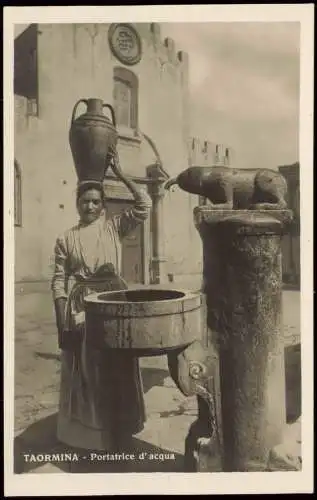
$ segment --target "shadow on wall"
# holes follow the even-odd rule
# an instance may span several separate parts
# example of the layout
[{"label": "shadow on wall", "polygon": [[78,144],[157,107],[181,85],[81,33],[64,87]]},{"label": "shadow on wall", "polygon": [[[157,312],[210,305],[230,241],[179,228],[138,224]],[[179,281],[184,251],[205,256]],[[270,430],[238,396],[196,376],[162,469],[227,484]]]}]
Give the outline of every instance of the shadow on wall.
[{"label": "shadow on wall", "polygon": [[283,282],[282,287],[283,285],[283,290],[288,291],[300,291],[300,277],[295,277],[295,278],[283,275]]},{"label": "shadow on wall", "polygon": [[295,422],[301,415],[301,344],[296,344],[285,347],[285,373],[286,395],[286,413],[287,423]]}]

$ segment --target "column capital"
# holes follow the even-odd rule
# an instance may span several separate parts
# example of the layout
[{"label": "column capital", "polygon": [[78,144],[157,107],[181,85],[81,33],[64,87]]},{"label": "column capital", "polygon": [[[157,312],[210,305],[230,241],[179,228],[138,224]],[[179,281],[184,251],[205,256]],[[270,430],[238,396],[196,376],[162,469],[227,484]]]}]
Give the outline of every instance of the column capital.
[{"label": "column capital", "polygon": [[149,187],[149,191],[153,199],[154,198],[159,199],[164,197],[165,193],[164,186],[163,188],[164,184],[169,177],[168,176],[158,161],[155,164],[149,165],[146,169],[147,175],[150,180]]},{"label": "column capital", "polygon": [[165,196],[166,190],[164,189],[164,185],[165,179],[158,181],[149,185],[149,192],[152,198],[154,199],[154,198],[159,200],[163,198]]},{"label": "column capital", "polygon": [[293,214],[291,210],[237,210],[219,209],[208,206],[203,206],[194,208],[194,223],[201,235],[206,230],[211,228],[242,235],[263,234],[277,234],[282,233],[289,229],[291,223],[293,218]]}]

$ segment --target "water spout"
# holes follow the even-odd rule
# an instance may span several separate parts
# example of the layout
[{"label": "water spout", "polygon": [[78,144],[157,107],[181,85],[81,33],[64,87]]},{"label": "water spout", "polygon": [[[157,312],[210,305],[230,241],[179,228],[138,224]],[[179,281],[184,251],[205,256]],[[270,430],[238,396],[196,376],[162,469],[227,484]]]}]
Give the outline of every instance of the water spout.
[{"label": "water spout", "polygon": [[164,188],[164,189],[168,190],[174,185],[178,184],[178,182],[177,177],[175,178],[170,179],[165,183]]}]

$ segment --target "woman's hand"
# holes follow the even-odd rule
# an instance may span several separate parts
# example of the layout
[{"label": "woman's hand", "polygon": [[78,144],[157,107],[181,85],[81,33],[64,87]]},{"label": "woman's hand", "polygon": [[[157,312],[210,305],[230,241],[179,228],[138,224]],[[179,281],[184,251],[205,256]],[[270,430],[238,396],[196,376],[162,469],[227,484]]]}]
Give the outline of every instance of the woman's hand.
[{"label": "woman's hand", "polygon": [[132,194],[136,202],[143,203],[144,197],[138,186],[130,179],[126,177],[121,168],[119,158],[117,151],[114,146],[108,153],[111,158],[111,167],[113,171],[121,181],[125,184]]},{"label": "woman's hand", "polygon": [[115,147],[114,147],[110,150],[109,154],[111,158],[110,163],[112,169],[119,179],[124,180],[125,180],[125,176],[121,168],[119,158],[118,153]]},{"label": "woman's hand", "polygon": [[64,298],[59,298],[54,301],[56,318],[56,322],[58,334],[58,342],[59,348],[64,349],[63,345],[64,337],[65,317],[65,313],[66,299]]}]

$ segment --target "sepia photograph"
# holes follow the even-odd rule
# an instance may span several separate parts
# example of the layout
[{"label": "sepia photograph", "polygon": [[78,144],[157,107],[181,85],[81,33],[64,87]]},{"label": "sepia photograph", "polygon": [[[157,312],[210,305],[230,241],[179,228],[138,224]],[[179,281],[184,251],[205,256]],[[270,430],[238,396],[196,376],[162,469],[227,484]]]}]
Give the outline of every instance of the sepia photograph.
[{"label": "sepia photograph", "polygon": [[312,255],[311,251],[313,162],[312,155],[313,6],[298,5],[254,6],[247,17],[242,6],[196,6],[74,7],[6,8],[4,35],[8,42],[4,100],[9,110],[5,122],[8,212],[5,216],[5,374],[7,495],[94,494],[113,494],[150,492],[179,494],[192,490],[212,494],[219,478],[219,492],[228,494],[231,481],[242,479],[241,493],[254,492],[257,484],[276,494],[298,483],[301,492],[313,491],[313,453],[302,451],[312,436],[312,334],[311,283]]}]

